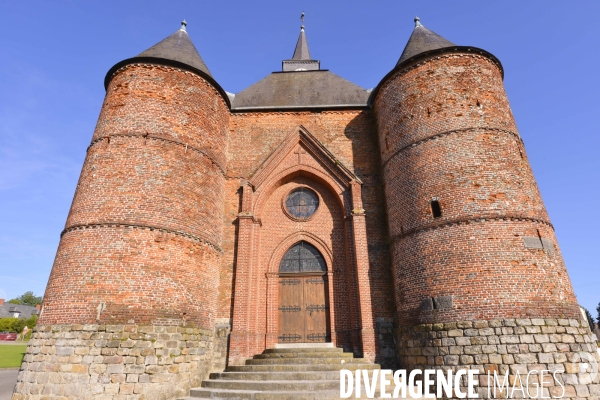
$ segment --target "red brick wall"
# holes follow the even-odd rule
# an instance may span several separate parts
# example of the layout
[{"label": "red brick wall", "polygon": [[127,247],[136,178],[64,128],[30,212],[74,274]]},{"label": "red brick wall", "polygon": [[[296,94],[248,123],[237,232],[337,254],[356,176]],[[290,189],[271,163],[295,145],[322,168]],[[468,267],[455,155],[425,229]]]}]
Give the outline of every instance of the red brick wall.
[{"label": "red brick wall", "polygon": [[241,181],[252,177],[254,173],[290,132],[302,125],[310,132],[349,169],[363,181],[362,190],[363,207],[366,211],[367,236],[369,241],[369,260],[373,273],[373,312],[376,317],[389,318],[393,316],[393,304],[389,271],[389,250],[386,240],[386,224],[374,122],[370,111],[349,110],[345,111],[233,113],[231,117],[229,155],[227,176],[223,247],[224,253],[221,275],[222,279],[220,294],[219,316],[226,318],[231,316],[231,294],[233,278],[233,266],[235,262],[236,226],[235,221],[240,210]]},{"label": "red brick wall", "polygon": [[[224,254],[220,295],[220,315],[234,317],[230,362],[238,362],[277,341],[277,322],[269,312],[277,309],[276,288],[265,274],[275,264],[274,274],[279,260],[287,248],[281,245],[301,233],[321,242],[333,255],[332,300],[332,329],[336,343],[360,352],[361,326],[374,326],[376,320],[391,322],[394,308],[389,270],[389,250],[386,240],[386,227],[375,131],[370,111],[349,110],[345,111],[233,113],[231,123],[231,140],[228,164],[228,179],[225,211]],[[288,173],[298,166],[298,155],[290,153],[284,157],[263,183],[253,189],[251,212],[262,224],[253,224],[252,248],[249,254],[238,255],[248,239],[244,236],[238,240],[240,226],[235,220],[242,209],[240,188],[246,178],[252,182],[256,172],[289,134],[298,129],[298,124],[302,126],[333,154],[337,163],[345,166],[363,181],[361,198],[366,214],[366,230],[368,245],[356,253],[356,257],[366,260],[365,264],[369,271],[360,283],[356,274],[355,243],[351,213],[354,202],[348,181],[339,186],[307,172]],[[308,185],[323,197],[322,209],[310,222],[293,222],[283,212],[281,202],[284,195],[296,185]],[[250,306],[244,312],[252,315],[232,315],[232,305],[245,299],[230,298],[234,285],[237,293],[241,285],[248,285]],[[319,171],[330,180],[335,182],[321,162],[307,154],[302,156],[301,170]],[[361,286],[367,289],[360,295],[370,297],[372,306],[364,302],[364,316],[370,321],[361,321],[359,291]],[[245,335],[256,336],[252,338],[239,338],[240,332],[236,328],[236,320],[244,319]],[[241,265],[247,261],[243,257],[251,257],[251,266]],[[251,269],[246,276],[244,269]]]},{"label": "red brick wall", "polygon": [[88,152],[45,296],[41,324],[96,322],[98,304],[104,301],[107,305],[100,318],[101,322],[170,323],[190,323],[196,326],[211,327],[216,316],[221,250],[224,191],[229,112],[225,103],[216,90],[202,78],[192,73],[158,65],[128,65],[117,72],[110,83],[93,140]]},{"label": "red brick wall", "polygon": [[[579,316],[574,295],[556,240],[518,133],[503,86],[500,70],[490,59],[478,55],[454,53],[430,58],[399,70],[382,85],[375,101],[388,214],[397,307],[401,326],[424,323],[523,316]],[[454,296],[452,309],[422,310],[422,301],[439,296]],[[555,252],[525,248],[523,238],[539,236],[553,241]],[[434,197],[438,198],[443,213],[440,218],[433,218],[430,202]]]}]

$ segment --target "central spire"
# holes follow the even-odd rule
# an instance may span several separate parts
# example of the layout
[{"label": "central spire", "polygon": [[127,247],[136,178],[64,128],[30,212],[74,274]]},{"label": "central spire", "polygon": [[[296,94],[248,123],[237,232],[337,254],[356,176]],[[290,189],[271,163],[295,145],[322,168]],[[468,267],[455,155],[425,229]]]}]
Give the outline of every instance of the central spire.
[{"label": "central spire", "polygon": [[299,37],[295,49],[292,59],[282,61],[282,69],[284,72],[297,71],[301,71],[320,70],[320,62],[317,60],[312,60],[310,54],[305,33],[304,21],[305,13],[302,11],[301,18],[302,23]]}]

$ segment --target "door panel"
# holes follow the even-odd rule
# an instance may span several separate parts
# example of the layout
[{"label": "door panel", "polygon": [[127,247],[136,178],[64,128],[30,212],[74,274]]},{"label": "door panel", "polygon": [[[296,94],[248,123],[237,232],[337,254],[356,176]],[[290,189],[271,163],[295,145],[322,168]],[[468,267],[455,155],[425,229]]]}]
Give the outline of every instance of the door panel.
[{"label": "door panel", "polygon": [[326,294],[327,292],[327,284],[325,276],[313,276],[304,278],[304,301],[305,305],[304,309],[305,315],[305,342],[325,342],[329,341],[327,327],[329,308]]},{"label": "door panel", "polygon": [[304,325],[303,316],[304,312],[303,289],[303,279],[299,277],[293,277],[291,278],[280,278],[279,283],[279,342],[284,343],[303,342],[304,334]]},{"label": "door panel", "polygon": [[327,292],[327,275],[321,276],[281,277],[279,281],[279,343],[310,342],[326,342],[330,341],[329,326],[329,306]]}]

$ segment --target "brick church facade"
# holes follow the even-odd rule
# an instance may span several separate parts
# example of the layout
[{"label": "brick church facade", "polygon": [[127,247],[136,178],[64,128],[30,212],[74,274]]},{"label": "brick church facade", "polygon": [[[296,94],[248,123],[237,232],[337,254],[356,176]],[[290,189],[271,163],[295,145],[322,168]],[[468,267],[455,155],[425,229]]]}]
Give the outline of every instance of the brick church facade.
[{"label": "brick church facade", "polygon": [[[184,393],[209,375],[282,343],[331,343],[358,357],[392,368],[474,368],[501,371],[563,363],[563,357],[576,351],[593,351],[593,337],[579,309],[551,224],[537,186],[503,86],[503,68],[497,57],[479,48],[455,45],[418,22],[396,66],[371,90],[364,89],[320,67],[320,62],[311,58],[303,26],[292,59],[282,61],[282,68],[235,95],[225,92],[213,78],[184,27],[138,56],[117,63],[105,76],[106,97],[87,154],[45,294],[39,325],[29,346],[14,398],[82,398],[86,392],[109,398],[167,398]],[[569,385],[569,397],[575,398],[576,384]]]}]

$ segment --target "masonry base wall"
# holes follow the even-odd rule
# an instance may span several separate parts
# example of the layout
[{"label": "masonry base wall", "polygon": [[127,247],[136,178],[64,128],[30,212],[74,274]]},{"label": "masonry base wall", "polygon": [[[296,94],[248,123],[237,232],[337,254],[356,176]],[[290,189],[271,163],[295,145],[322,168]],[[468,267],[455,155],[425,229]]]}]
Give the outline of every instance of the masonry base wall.
[{"label": "masonry base wall", "polygon": [[156,400],[169,399],[188,395],[190,387],[196,387],[212,372],[220,372],[224,369],[229,325],[219,325],[213,330],[167,326],[105,325],[38,325],[29,343],[12,399],[74,399],[90,398],[99,399]]},{"label": "masonry base wall", "polygon": [[[527,373],[534,370],[565,371],[556,375],[565,388],[563,399],[600,399],[600,374],[590,383],[584,382],[588,374],[580,374],[581,353],[588,353],[600,364],[600,356],[597,350],[596,338],[590,330],[587,322],[571,319],[526,318],[522,319],[499,319],[487,321],[466,321],[420,325],[408,328],[398,328],[397,335],[399,356],[402,367],[409,370],[418,369],[440,369],[444,370],[475,369],[479,370],[479,398],[530,398],[516,390],[513,397],[511,392],[497,390],[497,396],[488,396],[488,384],[487,371],[492,375],[496,371],[501,381],[508,370],[510,386],[514,384],[518,372],[523,378],[523,387],[525,387]],[[561,397],[563,388],[555,383],[551,375],[545,375],[543,397]],[[535,397],[536,389],[534,383],[540,384],[539,375],[533,375],[530,379],[530,393],[532,397],[541,398],[539,394]],[[466,380],[463,380],[464,388],[466,393]]]}]

